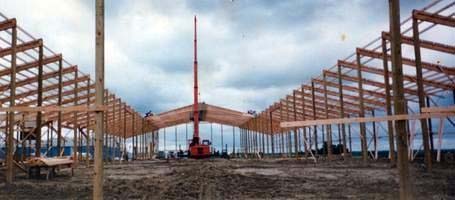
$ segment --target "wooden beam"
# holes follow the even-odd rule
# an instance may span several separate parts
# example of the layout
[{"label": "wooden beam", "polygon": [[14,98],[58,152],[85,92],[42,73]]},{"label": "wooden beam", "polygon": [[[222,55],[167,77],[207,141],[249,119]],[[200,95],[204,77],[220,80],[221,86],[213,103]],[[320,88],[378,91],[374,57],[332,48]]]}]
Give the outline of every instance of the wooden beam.
[{"label": "wooden beam", "polygon": [[312,120],[299,121],[291,122],[281,122],[280,125],[281,128],[285,128],[306,127],[319,125],[336,124],[351,124],[358,123],[379,122],[388,121],[411,120],[415,120],[433,118],[447,118],[445,117],[455,116],[455,111],[453,112],[448,112],[442,113],[434,112],[415,114],[407,114],[393,115],[374,117],[363,117],[341,118],[326,119]]},{"label": "wooden beam", "polygon": [[66,107],[60,106],[50,106],[32,107],[24,106],[4,107],[0,107],[0,112],[13,112],[11,111],[18,112],[69,112],[97,112],[106,110],[105,106],[100,106],[90,107],[83,105],[80,105],[76,106],[70,106]]},{"label": "wooden beam", "polygon": [[0,31],[2,31],[13,28],[14,27],[16,27],[16,19],[10,19],[0,22]]},{"label": "wooden beam", "polygon": [[[417,18],[413,17],[412,22],[414,48],[416,69],[417,85],[418,96],[419,102],[419,106],[420,110],[426,106],[424,91],[423,75],[421,61],[421,54],[420,47],[421,43],[419,35],[419,31],[418,22]],[[428,124],[426,119],[421,119],[420,122],[421,125],[422,139],[424,150],[424,161],[427,172],[431,172],[432,168],[432,161],[430,147]]]},{"label": "wooden beam", "polygon": [[455,20],[453,17],[449,16],[444,16],[437,14],[429,13],[425,11],[415,10],[413,12],[413,17],[419,20],[430,22],[437,24],[439,24],[451,27],[455,27]]},{"label": "wooden beam", "polygon": [[[103,106],[104,104],[104,49],[104,0],[96,0],[96,46],[96,51],[95,61],[96,59],[95,82],[96,87],[95,90],[96,95],[95,102],[95,106]],[[104,123],[104,115],[103,111],[99,111],[95,113],[96,126],[95,124],[95,135],[96,139],[95,144],[94,172],[93,193],[93,199],[103,199],[103,173],[104,175],[103,166],[103,145]]]},{"label": "wooden beam", "polygon": [[[383,55],[383,60],[384,80],[386,100],[386,107],[385,105],[387,115],[393,115],[392,111],[391,90],[390,81],[390,77],[388,76],[393,76],[393,74],[389,72],[388,61],[388,57],[386,56],[387,52],[387,47],[386,40],[382,37],[381,44]],[[396,164],[394,132],[393,124],[392,120],[387,122],[387,127],[389,146],[389,152],[390,160],[393,166]]]},{"label": "wooden beam", "polygon": [[[403,86],[403,68],[401,44],[400,4],[400,0],[389,0],[389,6],[391,42],[391,51],[392,71],[393,73],[392,80],[394,111],[396,115],[405,115],[407,112]],[[407,120],[397,120],[395,123],[395,131],[397,139],[398,153],[398,161],[400,193],[400,199],[403,200],[413,199],[409,174],[408,147],[408,135],[406,131]]]}]

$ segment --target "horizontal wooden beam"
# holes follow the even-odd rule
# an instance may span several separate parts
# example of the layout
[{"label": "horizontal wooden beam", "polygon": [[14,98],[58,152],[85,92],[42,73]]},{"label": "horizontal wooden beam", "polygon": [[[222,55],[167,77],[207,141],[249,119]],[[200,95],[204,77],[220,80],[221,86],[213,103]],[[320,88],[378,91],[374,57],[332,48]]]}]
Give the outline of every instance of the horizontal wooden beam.
[{"label": "horizontal wooden beam", "polygon": [[[289,128],[304,127],[318,125],[342,124],[362,123],[375,122],[389,121],[404,120],[414,120],[432,118],[445,118],[451,116],[455,116],[455,106],[449,110],[446,108],[435,108],[427,109],[429,112],[418,114],[408,114],[394,115],[375,117],[368,117],[346,118],[325,119],[319,120],[293,121],[294,122],[281,122],[279,127],[285,128]],[[443,113],[439,111],[445,110]]]},{"label": "horizontal wooden beam", "polygon": [[101,106],[97,107],[91,106],[89,107],[85,105],[81,105],[77,106],[69,106],[65,107],[59,106],[50,106],[32,107],[24,106],[4,107],[0,107],[0,112],[52,112],[91,112],[102,111],[106,110],[105,106]]},{"label": "horizontal wooden beam", "polygon": [[[426,40],[419,39],[420,45],[420,47],[428,49],[434,50],[451,54],[455,54],[455,46],[451,45],[443,44]],[[414,46],[414,41],[413,37],[405,36],[407,35],[402,35],[402,43]],[[385,40],[390,40],[390,33],[386,32],[382,32],[382,38],[387,39]]]},{"label": "horizontal wooden beam", "polygon": [[10,19],[0,22],[0,31],[6,30],[12,28],[16,26],[16,19]]},{"label": "horizontal wooden beam", "polygon": [[413,13],[413,17],[419,20],[430,22],[437,24],[446,25],[446,26],[455,27],[455,18],[448,16],[444,16],[437,14],[430,13],[423,11],[418,10],[414,10]]},{"label": "horizontal wooden beam", "polygon": [[[22,52],[35,48],[38,48],[41,44],[42,46],[42,41],[40,38],[39,40],[35,40],[23,43],[16,46],[14,50],[15,50],[15,53]],[[0,57],[3,57],[9,55],[13,52],[13,48],[9,47],[10,48],[5,48],[0,50]]]}]

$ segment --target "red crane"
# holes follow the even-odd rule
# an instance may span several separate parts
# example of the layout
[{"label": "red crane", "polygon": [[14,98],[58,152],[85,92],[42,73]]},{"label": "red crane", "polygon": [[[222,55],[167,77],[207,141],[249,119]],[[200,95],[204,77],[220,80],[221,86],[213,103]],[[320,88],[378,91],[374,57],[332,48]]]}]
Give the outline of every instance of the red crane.
[{"label": "red crane", "polygon": [[195,15],[194,20],[194,93],[193,116],[192,116],[194,127],[194,131],[193,138],[189,146],[189,157],[194,158],[206,158],[210,157],[210,144],[211,144],[209,140],[203,140],[201,144],[199,133],[199,126],[200,114],[198,106],[198,75],[197,70],[198,72],[197,49],[197,20]]}]

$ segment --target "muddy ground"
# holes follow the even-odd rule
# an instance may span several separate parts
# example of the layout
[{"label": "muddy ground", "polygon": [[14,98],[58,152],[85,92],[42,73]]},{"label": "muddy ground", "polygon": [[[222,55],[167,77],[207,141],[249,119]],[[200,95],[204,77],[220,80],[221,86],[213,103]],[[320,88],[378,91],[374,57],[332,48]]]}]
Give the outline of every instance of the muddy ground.
[{"label": "muddy ground", "polygon": [[[249,160],[231,160],[216,159],[212,160],[175,160],[167,162],[159,160],[151,161],[138,161],[131,163],[105,165],[105,184],[104,189],[105,199],[273,199],[398,199],[398,182],[397,169],[392,167],[385,161],[374,162],[364,165],[358,160],[323,162],[316,164],[309,160],[283,159]],[[90,199],[92,192],[91,178],[93,173],[90,168],[79,166],[72,178],[69,170],[63,170],[59,172],[57,177],[50,181],[42,180],[29,180],[23,175],[19,173],[13,186],[6,189],[4,177],[4,169],[0,169],[0,199]],[[455,164],[435,164],[433,173],[424,173],[421,164],[413,163],[411,168],[414,197],[418,199],[455,199]]]}]

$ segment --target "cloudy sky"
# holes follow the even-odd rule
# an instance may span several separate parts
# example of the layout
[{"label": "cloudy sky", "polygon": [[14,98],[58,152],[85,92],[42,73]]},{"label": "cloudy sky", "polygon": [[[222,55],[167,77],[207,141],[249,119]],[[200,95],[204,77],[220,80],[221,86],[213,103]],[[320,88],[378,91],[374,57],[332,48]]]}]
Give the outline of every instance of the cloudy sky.
[{"label": "cloudy sky", "polygon": [[[379,36],[380,30],[388,30],[388,0],[329,0],[325,1],[303,0],[276,1],[242,0],[146,0],[117,0],[106,2],[106,86],[132,105],[140,112],[151,110],[156,113],[192,103],[192,74],[193,16],[198,15],[200,87],[202,101],[242,111],[252,109],[260,111],[295,88],[310,77],[319,75],[322,69],[333,65],[337,59],[343,58],[353,52],[355,47],[364,45]],[[61,52],[67,60],[73,64],[78,64],[83,71],[94,75],[94,0],[14,0],[0,0],[0,11],[9,17],[16,17],[20,25],[35,36],[43,38],[47,46],[57,52]],[[408,17],[413,8],[421,8],[431,0],[402,0],[402,18]],[[341,39],[343,35],[347,36],[345,40]]]}]

